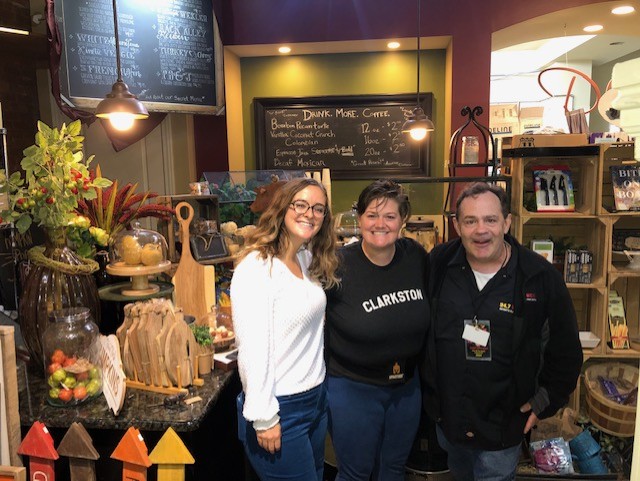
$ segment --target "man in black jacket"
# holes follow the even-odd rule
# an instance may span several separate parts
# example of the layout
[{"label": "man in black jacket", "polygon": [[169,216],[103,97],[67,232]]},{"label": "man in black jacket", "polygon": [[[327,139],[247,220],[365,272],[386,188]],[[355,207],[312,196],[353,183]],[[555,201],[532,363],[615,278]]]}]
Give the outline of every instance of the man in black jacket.
[{"label": "man in black jacket", "polygon": [[545,259],[522,246],[508,234],[511,222],[506,193],[501,188],[484,183],[476,183],[464,190],[458,198],[454,226],[460,238],[436,247],[431,253],[428,288],[432,314],[428,349],[422,372],[424,383],[423,403],[426,411],[437,423],[438,440],[448,454],[449,468],[457,481],[484,480],[500,481],[514,479],[522,438],[538,420],[552,415],[567,402],[576,385],[582,363],[582,354],[575,312],[568,290],[559,272]]}]

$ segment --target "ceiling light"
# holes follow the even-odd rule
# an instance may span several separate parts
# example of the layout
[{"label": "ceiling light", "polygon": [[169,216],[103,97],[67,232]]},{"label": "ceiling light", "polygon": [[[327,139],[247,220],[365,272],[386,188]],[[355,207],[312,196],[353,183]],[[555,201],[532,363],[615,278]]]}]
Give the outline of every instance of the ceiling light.
[{"label": "ceiling light", "polygon": [[7,27],[4,27],[0,26],[0,32],[16,34],[25,35],[29,35],[29,31]]},{"label": "ceiling light", "polygon": [[416,99],[416,105],[411,114],[402,126],[402,132],[410,135],[412,139],[419,141],[423,140],[426,136],[428,132],[435,130],[434,124],[426,115],[420,104],[420,0],[417,0],[417,47],[416,51],[417,55],[417,76]]},{"label": "ceiling light", "polygon": [[611,10],[611,13],[615,15],[624,15],[632,13],[635,11],[635,7],[628,5],[624,5],[626,6],[620,6],[615,8]]},{"label": "ceiling light", "polygon": [[106,95],[106,98],[101,101],[96,108],[96,117],[103,119],[108,119],[113,127],[118,130],[127,130],[131,128],[135,120],[148,118],[149,115],[147,110],[134,94],[130,93],[128,87],[122,78],[119,41],[116,0],[113,0],[114,30],[116,55],[117,69],[117,79],[112,87],[112,91]]},{"label": "ceiling light", "polygon": [[287,46],[282,46],[278,48],[279,53],[286,54],[287,54],[291,52],[291,48]]},{"label": "ceiling light", "polygon": [[595,25],[590,25],[583,28],[583,31],[588,32],[597,32],[602,30],[603,28],[603,26],[598,24],[593,24]]},{"label": "ceiling light", "polygon": [[390,49],[396,49],[400,47],[400,43],[396,41],[392,41],[388,43],[387,46]]}]

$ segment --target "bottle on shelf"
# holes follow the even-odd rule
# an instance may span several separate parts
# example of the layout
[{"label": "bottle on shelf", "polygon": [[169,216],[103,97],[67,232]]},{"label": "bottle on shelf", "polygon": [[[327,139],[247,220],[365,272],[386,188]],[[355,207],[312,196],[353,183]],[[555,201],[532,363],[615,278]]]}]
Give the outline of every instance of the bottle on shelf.
[{"label": "bottle on shelf", "polygon": [[462,164],[475,164],[479,163],[479,141],[477,136],[464,136],[462,140]]}]

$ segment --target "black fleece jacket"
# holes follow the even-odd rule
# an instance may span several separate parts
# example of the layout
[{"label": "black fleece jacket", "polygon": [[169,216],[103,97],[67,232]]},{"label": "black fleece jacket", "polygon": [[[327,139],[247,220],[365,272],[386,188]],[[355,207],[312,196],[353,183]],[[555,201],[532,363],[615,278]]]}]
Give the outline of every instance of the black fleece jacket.
[{"label": "black fleece jacket", "polygon": [[[509,353],[501,353],[502,358],[511,356],[512,377],[506,397],[501,399],[500,406],[491,407],[491,419],[481,419],[477,414],[469,416],[449,416],[456,419],[442,419],[441,405],[462,405],[469,400],[443,399],[436,379],[447,379],[450,366],[438,364],[435,345],[435,329],[440,291],[448,269],[460,268],[460,259],[472,276],[460,238],[432,249],[429,257],[428,294],[431,310],[431,320],[427,348],[421,368],[423,384],[423,405],[429,416],[441,425],[449,441],[461,443],[469,447],[488,450],[496,450],[515,445],[521,441],[524,426],[529,414],[520,414],[519,407],[533,399],[534,411],[541,419],[552,415],[567,402],[576,385],[582,367],[582,354],[575,312],[569,292],[559,272],[545,259],[519,244],[513,237],[506,235],[505,240],[511,244],[515,264],[514,272],[513,343]],[[472,403],[477,404],[489,392],[497,387],[488,382],[482,385],[482,392],[469,393]],[[465,362],[464,356],[460,356],[460,362]]]}]

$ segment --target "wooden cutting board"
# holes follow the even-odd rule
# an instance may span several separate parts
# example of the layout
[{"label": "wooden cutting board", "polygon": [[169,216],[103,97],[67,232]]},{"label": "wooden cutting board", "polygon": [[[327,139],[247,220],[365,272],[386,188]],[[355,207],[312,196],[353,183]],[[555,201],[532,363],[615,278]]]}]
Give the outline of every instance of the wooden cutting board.
[{"label": "wooden cutting board", "polygon": [[166,367],[164,356],[165,354],[165,346],[167,335],[171,327],[176,321],[176,317],[173,308],[169,302],[164,302],[161,307],[162,328],[155,338],[156,348],[159,357],[162,385],[166,387],[170,386],[171,384]]},{"label": "wooden cutting board", "polygon": [[[215,266],[205,266],[198,263],[193,257],[191,252],[189,234],[189,226],[194,214],[192,206],[185,202],[180,202],[176,207],[175,212],[180,228],[180,233],[182,245],[182,251],[178,267],[172,281],[175,287],[174,292],[174,303],[176,307],[182,308],[185,314],[193,315],[196,320],[206,315],[215,303]],[[187,210],[187,217],[182,217],[183,209]]]},{"label": "wooden cutting board", "polygon": [[176,321],[170,328],[168,332],[165,344],[164,355],[165,364],[169,378],[173,384],[179,387],[189,386],[192,382],[192,366],[188,349],[188,334],[190,329],[184,320],[178,315]]}]

